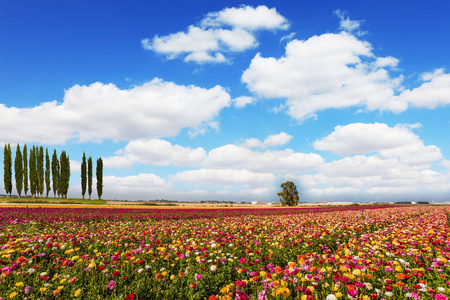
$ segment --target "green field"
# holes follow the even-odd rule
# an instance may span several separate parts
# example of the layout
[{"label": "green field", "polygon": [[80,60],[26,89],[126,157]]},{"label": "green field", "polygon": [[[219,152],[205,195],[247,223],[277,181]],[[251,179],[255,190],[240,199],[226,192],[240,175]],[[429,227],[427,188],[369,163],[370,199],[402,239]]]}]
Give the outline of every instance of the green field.
[{"label": "green field", "polygon": [[0,203],[9,203],[32,204],[80,204],[103,205],[107,205],[107,200],[101,200],[93,199],[95,200],[82,199],[70,198],[66,199],[50,198],[12,198],[0,197]]}]

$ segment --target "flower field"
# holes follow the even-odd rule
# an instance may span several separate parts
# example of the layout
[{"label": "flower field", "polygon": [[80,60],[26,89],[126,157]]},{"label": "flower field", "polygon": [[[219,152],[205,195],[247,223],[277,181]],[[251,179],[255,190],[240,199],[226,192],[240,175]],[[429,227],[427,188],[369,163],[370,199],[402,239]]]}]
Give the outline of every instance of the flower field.
[{"label": "flower field", "polygon": [[0,207],[0,299],[213,299],[398,299],[448,299],[450,292],[450,245],[449,208],[432,206],[382,207],[350,207],[255,209],[145,209]]}]

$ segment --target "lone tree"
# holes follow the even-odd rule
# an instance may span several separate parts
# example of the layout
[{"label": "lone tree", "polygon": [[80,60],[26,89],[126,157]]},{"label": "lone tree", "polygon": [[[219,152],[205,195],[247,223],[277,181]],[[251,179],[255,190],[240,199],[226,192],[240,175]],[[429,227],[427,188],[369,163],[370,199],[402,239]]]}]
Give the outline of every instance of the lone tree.
[{"label": "lone tree", "polygon": [[297,189],[294,183],[290,181],[281,184],[280,188],[284,189],[279,193],[277,193],[280,199],[282,206],[295,206],[298,204],[299,198]]},{"label": "lone tree", "polygon": [[15,161],[14,165],[15,175],[15,183],[18,196],[20,199],[23,186],[23,163],[22,156],[19,144],[17,144],[16,151]]},{"label": "lone tree", "polygon": [[88,190],[89,200],[91,200],[92,188],[92,179],[93,175],[92,168],[93,167],[92,162],[92,157],[89,157],[88,160]]},{"label": "lone tree", "polygon": [[4,167],[4,187],[8,198],[8,193],[10,197],[11,196],[12,190],[12,160],[11,149],[10,144],[6,145],[5,143],[4,152],[4,161],[3,159]]},{"label": "lone tree", "polygon": [[83,154],[81,166],[81,181],[82,195],[82,199],[85,199],[86,188],[87,184],[87,166],[85,153],[83,151]]},{"label": "lone tree", "polygon": [[98,198],[100,201],[103,191],[103,163],[101,158],[98,158],[97,161],[96,175],[97,183],[97,188]]}]

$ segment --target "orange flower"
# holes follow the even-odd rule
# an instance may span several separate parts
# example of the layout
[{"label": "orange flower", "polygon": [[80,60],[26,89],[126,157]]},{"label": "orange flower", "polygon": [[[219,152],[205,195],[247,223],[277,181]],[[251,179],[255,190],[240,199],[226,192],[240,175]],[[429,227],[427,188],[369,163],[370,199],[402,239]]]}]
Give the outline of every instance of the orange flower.
[{"label": "orange flower", "polygon": [[396,275],[397,279],[402,280],[404,280],[406,278],[404,274],[400,273],[397,273]]},{"label": "orange flower", "polygon": [[280,275],[283,274],[284,270],[282,267],[279,266],[278,265],[275,269],[276,274]]},{"label": "orange flower", "polygon": [[181,272],[177,275],[181,278],[182,278],[186,275],[182,272]]},{"label": "orange flower", "polygon": [[162,274],[161,273],[157,273],[155,276],[155,279],[158,281],[160,281],[164,278]]},{"label": "orange flower", "polygon": [[24,258],[26,257],[20,256],[17,260],[16,262],[19,263],[25,262],[24,263],[28,262],[28,259]]},{"label": "orange flower", "polygon": [[374,275],[368,274],[365,276],[369,279],[371,279],[373,276]]},{"label": "orange flower", "polygon": [[404,286],[405,284],[404,283],[399,281],[400,282],[396,282],[397,285],[400,286]]},{"label": "orange flower", "polygon": [[355,286],[351,284],[347,284],[346,286],[348,290],[356,290],[356,287]]},{"label": "orange flower", "polygon": [[252,276],[252,280],[256,282],[257,280],[258,282],[259,277],[257,276],[253,277]]},{"label": "orange flower", "polygon": [[211,295],[208,300],[218,300],[219,298],[215,295]]}]

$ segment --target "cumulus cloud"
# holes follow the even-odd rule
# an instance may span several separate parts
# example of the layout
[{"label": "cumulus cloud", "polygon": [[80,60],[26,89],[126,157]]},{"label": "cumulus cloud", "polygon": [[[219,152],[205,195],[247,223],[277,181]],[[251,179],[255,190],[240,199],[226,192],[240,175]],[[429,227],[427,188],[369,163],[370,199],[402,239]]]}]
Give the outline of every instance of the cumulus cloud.
[{"label": "cumulus cloud", "polygon": [[382,123],[354,123],[343,126],[336,126],[333,132],[327,136],[314,142],[314,148],[318,150],[329,151],[342,155],[348,155],[358,153],[368,153],[383,150],[395,149],[404,146],[409,146],[415,144],[423,144],[418,136],[413,133],[406,125],[397,125],[394,127],[390,127],[386,124]]},{"label": "cumulus cloud", "polygon": [[234,104],[234,106],[238,108],[242,108],[249,104],[251,104],[255,102],[257,100],[253,97],[246,96],[242,96],[237,98],[236,98],[232,100]]},{"label": "cumulus cloud", "polygon": [[198,184],[210,186],[213,185],[218,185],[228,187],[239,185],[246,187],[258,187],[271,185],[276,178],[272,173],[257,173],[246,170],[230,169],[199,169],[197,170],[192,170],[180,172],[170,177],[174,181],[180,181],[192,184]]},{"label": "cumulus cloud", "polygon": [[265,149],[271,147],[284,145],[288,143],[294,137],[284,132],[281,132],[281,133],[273,135],[269,135],[264,141],[254,138],[252,138],[245,140],[246,141],[239,146],[241,146],[245,148],[253,148],[257,147]]},{"label": "cumulus cloud", "polygon": [[258,44],[255,33],[262,30],[284,30],[288,28],[289,24],[287,20],[277,12],[275,8],[270,9],[265,6],[259,6],[255,8],[250,6],[242,6],[238,8],[227,8],[221,11],[208,13],[198,26],[192,25],[188,27],[187,31],[178,32],[164,36],[156,36],[151,39],[143,39],[141,42],[144,49],[151,50],[161,54],[166,55],[168,59],[172,59],[182,56],[186,62],[190,61],[201,64],[204,63],[220,63],[227,62],[227,58],[223,55],[232,52],[241,52],[256,47]]},{"label": "cumulus cloud", "polygon": [[[82,86],[76,85],[65,91],[64,101],[60,104],[55,101],[42,103],[41,105],[30,108],[22,108],[10,107],[0,104],[0,135],[4,141],[15,143],[20,142],[39,142],[45,144],[63,144],[70,140],[84,142],[111,139],[115,141],[157,137],[176,136],[183,128],[206,128],[210,126],[217,127],[217,123],[214,119],[224,107],[229,106],[231,102],[229,94],[220,86],[207,89],[192,85],[188,86],[179,85],[159,79],[155,79],[151,81],[127,90],[120,89],[113,84],[94,83],[88,86]],[[17,125],[11,127],[12,122]]]},{"label": "cumulus cloud", "polygon": [[104,164],[106,168],[125,169],[130,168],[134,163],[138,163],[155,166],[165,166],[169,165],[180,166],[196,166],[206,157],[206,153],[204,149],[200,147],[193,149],[179,145],[173,145],[165,140],[157,139],[149,139],[145,140],[131,140],[121,152],[120,150],[121,156],[115,156],[104,159]]},{"label": "cumulus cloud", "polygon": [[435,109],[435,108],[445,106],[450,104],[450,74],[444,72],[444,69],[439,69],[430,73],[425,73],[421,75],[421,80],[425,82],[418,87],[410,90],[404,90],[398,97],[394,97],[395,101],[403,104],[403,106],[410,106],[418,108],[422,108]]},{"label": "cumulus cloud", "polygon": [[264,152],[259,152],[238,146],[229,144],[221,147],[216,148],[210,151],[207,158],[202,163],[202,165],[209,168],[219,168],[223,169],[227,168],[242,169],[249,170],[255,172],[288,173],[296,173],[308,171],[316,168],[324,162],[323,158],[320,155],[312,153],[303,153],[295,152],[291,149],[287,149],[280,151],[272,151],[268,150]]},{"label": "cumulus cloud", "polygon": [[[378,57],[373,53],[371,44],[346,31],[338,33],[328,33],[311,37],[306,40],[292,40],[287,44],[284,57],[279,58],[267,57],[257,54],[241,78],[249,90],[253,92],[261,98],[273,99],[286,98],[287,114],[300,122],[308,118],[315,117],[317,112],[332,108],[337,109],[356,106],[364,108],[369,111],[391,111],[397,113],[403,112],[410,107],[416,107],[432,109],[450,104],[450,75],[442,69],[421,75],[422,85],[412,89],[405,89],[403,85],[404,75],[392,76],[399,61],[392,56]],[[348,25],[349,29],[357,25]]]}]

